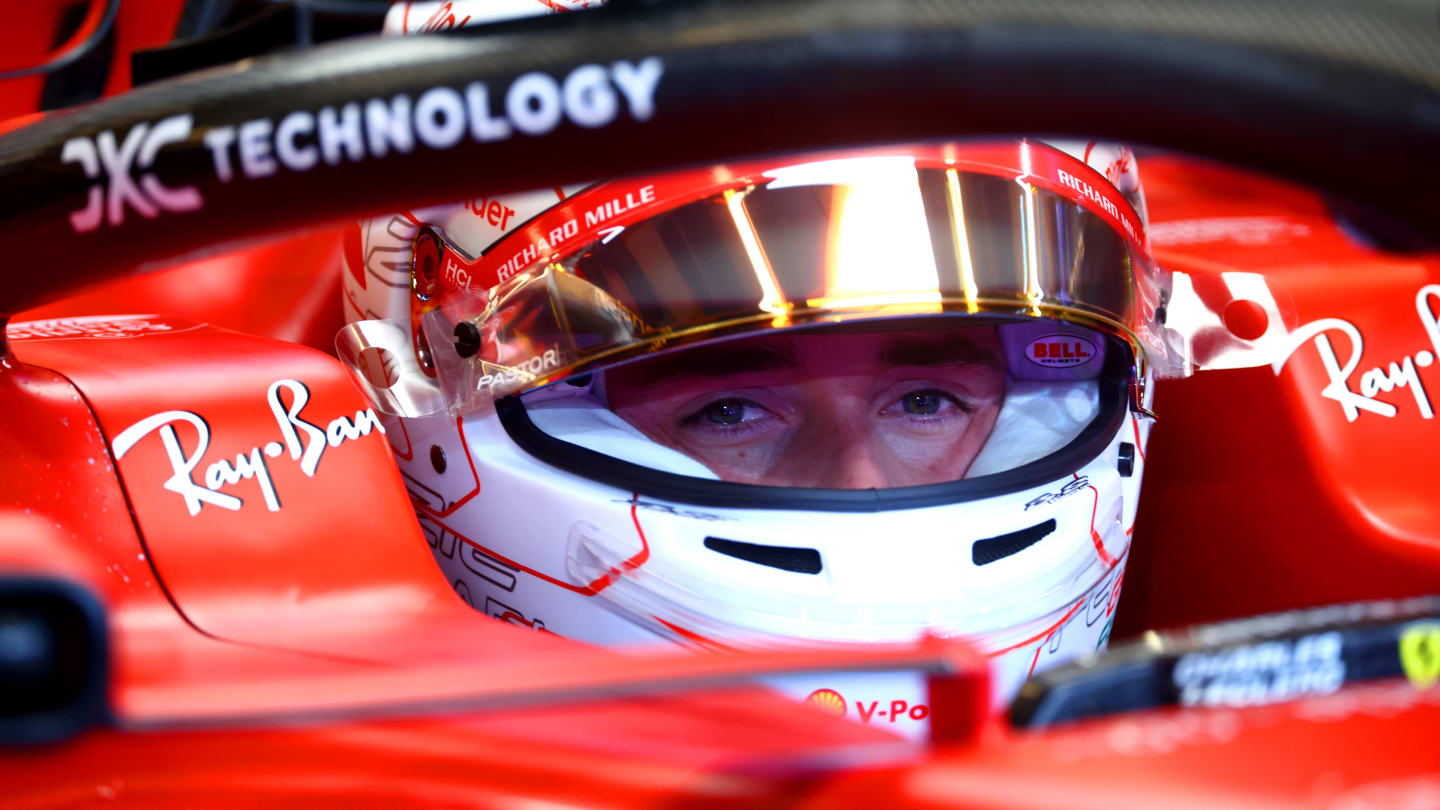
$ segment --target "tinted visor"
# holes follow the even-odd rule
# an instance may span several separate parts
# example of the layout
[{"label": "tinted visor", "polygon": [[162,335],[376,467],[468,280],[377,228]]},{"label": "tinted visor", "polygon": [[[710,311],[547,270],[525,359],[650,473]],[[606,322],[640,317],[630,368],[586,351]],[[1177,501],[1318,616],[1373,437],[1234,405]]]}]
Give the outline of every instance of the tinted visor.
[{"label": "tinted visor", "polygon": [[549,382],[662,350],[716,339],[809,325],[914,316],[963,314],[1065,320],[1122,336],[1134,346],[1147,347],[1157,303],[1149,260],[1104,217],[1054,191],[1006,176],[946,168],[917,167],[915,159],[882,157],[802,164],[768,171],[759,180],[607,229],[578,249],[512,274],[486,293],[461,294],[419,319],[433,351],[437,376],[449,409],[461,411]]}]

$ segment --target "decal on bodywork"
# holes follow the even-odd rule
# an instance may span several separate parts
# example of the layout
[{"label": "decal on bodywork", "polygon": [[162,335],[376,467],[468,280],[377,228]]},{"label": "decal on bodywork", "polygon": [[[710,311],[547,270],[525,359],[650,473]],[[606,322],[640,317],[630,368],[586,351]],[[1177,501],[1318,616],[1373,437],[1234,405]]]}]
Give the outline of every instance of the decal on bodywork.
[{"label": "decal on bodywork", "polygon": [[[204,202],[198,191],[191,186],[167,187],[151,172],[159,152],[164,146],[188,140],[194,120],[189,113],[166,118],[154,123],[144,122],[134,125],[119,139],[113,130],[104,130],[93,137],[83,136],[69,139],[62,146],[61,163],[79,163],[86,177],[96,182],[88,188],[86,205],[70,214],[71,225],[78,234],[91,231],[106,223],[115,227],[123,223],[126,207],[132,208],[146,218],[156,218],[161,211],[179,213],[200,209]],[[145,172],[137,178],[133,175],[137,169]]]},{"label": "decal on bodywork", "polygon": [[[1431,308],[1431,298],[1440,303],[1440,284],[1429,284],[1418,290],[1414,302],[1417,314],[1429,340],[1430,347],[1364,372],[1359,376],[1359,392],[1351,389],[1351,377],[1359,370],[1364,352],[1364,341],[1361,331],[1351,322],[1338,318],[1323,318],[1302,325],[1288,336],[1286,345],[1272,365],[1277,376],[1289,358],[1305,344],[1312,343],[1319,355],[1328,379],[1320,394],[1339,403],[1348,422],[1355,422],[1362,410],[1381,416],[1393,418],[1400,412],[1397,406],[1377,398],[1380,393],[1387,393],[1399,388],[1408,389],[1422,418],[1431,419],[1434,413],[1429,397],[1420,379],[1417,369],[1431,366],[1440,352],[1440,318]],[[1335,331],[1349,339],[1350,352],[1345,363],[1341,365],[1329,335]]]},{"label": "decal on bodywork", "polygon": [[[654,114],[654,95],[664,71],[662,59],[652,56],[633,63],[622,59],[609,65],[580,64],[560,79],[538,70],[517,76],[503,91],[492,96],[490,88],[478,80],[460,88],[440,85],[415,94],[400,93],[388,98],[374,98],[230,124],[203,126],[201,140],[219,182],[270,177],[282,171],[302,173],[322,165],[332,166],[411,153],[419,146],[438,151],[451,149],[467,138],[478,143],[502,141],[517,135],[536,137],[548,134],[566,120],[587,130],[607,126],[626,110],[634,121],[647,121]],[[83,206],[69,214],[72,228],[79,233],[123,224],[127,206],[147,218],[200,209],[205,203],[196,187],[166,187],[151,170],[162,147],[190,140],[194,119],[189,113],[133,125],[122,137],[112,130],[66,140],[61,152],[61,163],[77,163],[92,183]]]},{"label": "decal on bodywork", "polygon": [[56,340],[133,338],[159,334],[166,334],[197,329],[203,325],[170,316],[91,316],[26,322],[11,324],[6,328],[5,336],[11,340]]},{"label": "decal on bodywork", "polygon": [[1345,682],[1346,664],[1342,657],[1343,643],[1341,633],[1332,631],[1293,639],[1279,639],[1212,652],[1202,651],[1181,656],[1175,664],[1172,677],[1181,705],[1236,706],[1265,704],[1307,695],[1328,694],[1337,690]]},{"label": "decal on bodywork", "polygon": [[1401,635],[1399,642],[1399,655],[1404,672],[1412,684],[1421,689],[1428,688],[1440,683],[1440,623],[1418,623],[1406,629]]},{"label": "decal on bodywork", "polygon": [[[386,433],[373,409],[358,410],[352,419],[339,415],[322,428],[304,418],[303,411],[310,398],[310,389],[300,380],[282,379],[271,384],[264,397],[276,421],[279,439],[235,453],[233,461],[225,457],[209,463],[199,484],[194,477],[209,448],[211,433],[209,424],[200,414],[184,410],[165,410],[135,422],[117,435],[110,446],[117,461],[149,434],[158,434],[173,472],[162,486],[183,498],[189,515],[196,516],[206,504],[234,511],[242,507],[245,499],[220,490],[254,478],[270,512],[279,511],[282,505],[266,460],[277,459],[287,453],[307,478],[315,476],[325,450],[376,432]],[[184,423],[192,427],[198,436],[195,446],[188,451],[183,447],[175,425]]]}]

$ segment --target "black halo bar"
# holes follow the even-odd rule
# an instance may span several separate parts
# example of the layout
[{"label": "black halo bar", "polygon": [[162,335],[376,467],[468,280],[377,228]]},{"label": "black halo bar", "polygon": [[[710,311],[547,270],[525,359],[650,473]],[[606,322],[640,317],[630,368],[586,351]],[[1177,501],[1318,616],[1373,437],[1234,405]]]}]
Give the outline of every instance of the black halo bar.
[{"label": "black halo bar", "polygon": [[[1440,217],[1440,30],[1422,3],[1335,0],[894,0],[702,0],[634,3],[440,35],[350,40],[206,71],[58,114],[0,137],[0,254],[6,258],[0,314],[13,313],[127,272],[279,231],[487,194],[783,151],[950,137],[1024,133],[1110,138],[1182,149],[1314,184],[1433,236]],[[529,135],[508,119],[509,137],[483,140],[469,132],[445,149],[423,145],[379,157],[369,148],[300,171],[277,160],[277,129],[290,112],[342,114],[347,103],[407,96],[412,103],[433,88],[446,86],[469,101],[477,84],[488,94],[490,125],[467,113],[470,128],[491,128],[516,80],[529,74]],[[607,117],[604,98],[546,128],[545,103],[587,64],[574,88],[583,96],[588,80],[606,79],[616,107]],[[648,116],[615,91],[615,65],[626,61],[631,75],[651,59],[662,66]],[[286,131],[306,164],[317,137],[312,123]],[[235,176],[225,183],[206,136],[224,139],[226,126],[233,141],[223,150]],[[237,141],[249,143],[255,177],[242,176]],[[77,232],[70,219],[77,217],[100,223]]]}]

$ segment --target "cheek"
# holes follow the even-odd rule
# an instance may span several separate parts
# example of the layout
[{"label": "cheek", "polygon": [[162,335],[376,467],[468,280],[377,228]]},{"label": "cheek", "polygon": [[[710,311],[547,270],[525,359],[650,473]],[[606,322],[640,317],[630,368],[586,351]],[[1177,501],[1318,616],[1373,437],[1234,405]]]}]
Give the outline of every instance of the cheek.
[{"label": "cheek", "polygon": [[881,435],[891,455],[899,462],[913,469],[926,471],[928,483],[956,480],[962,477],[991,434],[999,409],[998,403],[990,403],[976,409],[953,425],[929,434],[911,432],[903,428],[893,427],[881,431]]},{"label": "cheek", "polygon": [[960,446],[970,431],[970,421],[967,417],[941,429],[918,431],[899,425],[881,425],[877,427],[876,434],[894,458],[906,466],[938,473],[943,472],[954,459]]},{"label": "cheek", "polygon": [[668,412],[655,403],[639,402],[627,402],[612,403],[611,410],[624,421],[639,431],[651,440],[669,447],[676,448],[677,437],[670,435],[669,424],[664,417]]}]

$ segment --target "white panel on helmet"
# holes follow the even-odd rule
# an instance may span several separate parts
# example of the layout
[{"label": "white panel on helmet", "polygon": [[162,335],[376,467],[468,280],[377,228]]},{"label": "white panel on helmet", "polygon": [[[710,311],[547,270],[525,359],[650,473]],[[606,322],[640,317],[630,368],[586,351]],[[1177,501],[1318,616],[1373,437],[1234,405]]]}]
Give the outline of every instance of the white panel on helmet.
[{"label": "white panel on helmet", "polygon": [[426,2],[395,2],[388,11],[382,29],[386,35],[412,34],[446,30],[566,11],[582,10],[602,6],[606,0],[488,0],[430,0]]}]

